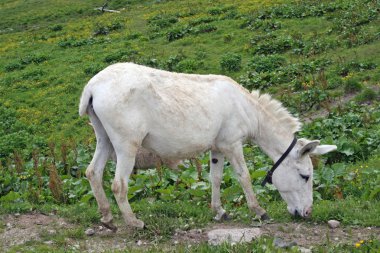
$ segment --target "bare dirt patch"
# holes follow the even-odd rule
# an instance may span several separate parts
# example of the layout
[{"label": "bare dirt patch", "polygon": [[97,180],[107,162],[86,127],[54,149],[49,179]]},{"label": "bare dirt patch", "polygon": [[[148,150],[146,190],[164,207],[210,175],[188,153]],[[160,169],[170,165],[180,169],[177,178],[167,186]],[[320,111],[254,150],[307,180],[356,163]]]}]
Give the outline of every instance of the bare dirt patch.
[{"label": "bare dirt patch", "polygon": [[[375,238],[380,239],[380,227],[364,227],[346,226],[333,229],[329,228],[327,224],[310,224],[302,222],[295,222],[293,223],[280,223],[264,224],[260,226],[263,235],[280,238],[288,242],[295,242],[298,246],[309,247],[315,245],[322,245],[328,242],[333,243],[343,243],[354,244],[361,240],[366,240],[374,236]],[[207,232],[216,229],[246,228],[246,225],[236,224],[214,224],[202,230],[202,234],[195,229],[188,231],[177,231],[172,240],[183,242],[192,243],[197,243],[207,241]]]},{"label": "bare dirt patch", "polygon": [[40,236],[42,231],[50,231],[51,233],[55,233],[56,229],[61,227],[66,228],[72,227],[72,225],[67,223],[65,220],[54,215],[47,215],[39,213],[29,213],[31,214],[13,215],[5,215],[0,218],[5,227],[2,232],[0,229],[0,244],[1,248],[5,249],[14,246],[23,244],[29,241],[37,241],[41,239]]},{"label": "bare dirt patch", "polygon": [[[353,244],[360,240],[365,240],[373,237],[380,239],[380,227],[361,227],[345,226],[334,229],[329,228],[327,224],[313,224],[302,222],[293,222],[291,223],[280,223],[264,224],[260,226],[262,234],[283,239],[284,241],[293,242],[302,247],[309,247],[315,245],[322,245],[328,242],[333,243],[344,243]],[[41,235],[48,233],[54,234],[65,229],[78,228],[78,225],[70,223],[59,217],[53,214],[30,213],[19,215],[5,215],[0,218],[3,228],[0,229],[0,251],[3,252],[13,246],[21,245],[29,241],[39,241],[42,243],[50,244],[55,242],[47,241]],[[94,225],[92,228],[95,232],[93,236],[87,236],[83,239],[67,238],[66,245],[70,248],[88,252],[98,252],[114,250],[122,250],[128,247],[147,247],[155,244],[155,242],[140,240],[130,240],[131,230],[121,224],[117,224],[120,229],[115,233],[99,225]],[[193,229],[186,231],[180,230],[176,230],[169,243],[173,245],[178,244],[197,244],[208,241],[207,233],[212,230],[216,229],[245,228],[250,227],[245,225],[228,222],[230,223],[210,224],[208,227],[200,229]]]}]

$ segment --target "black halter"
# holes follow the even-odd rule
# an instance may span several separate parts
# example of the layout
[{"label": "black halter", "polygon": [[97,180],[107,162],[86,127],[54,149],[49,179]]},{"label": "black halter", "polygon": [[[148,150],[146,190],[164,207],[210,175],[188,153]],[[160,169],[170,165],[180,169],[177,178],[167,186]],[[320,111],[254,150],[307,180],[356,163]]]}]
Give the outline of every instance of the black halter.
[{"label": "black halter", "polygon": [[288,155],[291,151],[295,145],[297,141],[297,139],[295,136],[292,142],[288,148],[283,154],[277,161],[273,166],[270,171],[269,170],[265,178],[261,184],[263,186],[265,186],[266,183],[272,184],[272,176],[277,167],[279,166]]}]

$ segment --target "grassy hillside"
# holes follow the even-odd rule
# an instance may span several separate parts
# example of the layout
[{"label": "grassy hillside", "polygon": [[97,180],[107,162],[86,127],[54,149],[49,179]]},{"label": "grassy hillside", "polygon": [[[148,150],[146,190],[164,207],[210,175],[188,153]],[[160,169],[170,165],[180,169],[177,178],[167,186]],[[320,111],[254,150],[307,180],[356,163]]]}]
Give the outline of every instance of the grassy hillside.
[{"label": "grassy hillside", "polygon": [[[336,243],[327,236],[326,242],[313,248],[313,252],[379,252],[380,242],[375,230],[368,231],[367,226],[380,226],[380,91],[380,6],[378,1],[347,0],[329,1],[253,0],[184,1],[164,0],[110,0],[107,8],[121,11],[117,13],[102,12],[93,9],[103,5],[105,1],[95,0],[80,1],[68,0],[1,0],[0,6],[0,214],[36,210],[42,213],[56,213],[75,224],[75,228],[60,228],[58,233],[40,232],[41,241],[32,241],[10,248],[10,252],[27,251],[45,252],[60,251],[83,251],[84,229],[100,220],[96,204],[87,179],[83,175],[93,153],[95,137],[86,117],[78,118],[78,103],[82,89],[91,77],[110,64],[129,61],[171,71],[204,74],[223,74],[231,77],[248,89],[259,89],[277,98],[306,124],[297,136],[320,140],[324,143],[338,145],[338,150],[315,162],[314,179],[314,216],[308,221],[295,221],[291,219],[279,194],[272,186],[261,187],[260,183],[273,162],[253,145],[243,146],[254,189],[261,204],[278,223],[301,223],[312,227],[317,224],[324,226],[329,219],[338,219],[349,236],[348,241]],[[200,228],[215,225],[208,204],[211,196],[208,159],[207,155],[199,157],[203,174],[199,175],[197,166],[186,160],[188,169],[183,171],[153,170],[140,171],[130,179],[128,197],[137,215],[146,221],[147,229],[112,236],[132,243],[141,239],[151,243],[152,251],[194,252],[203,251],[246,251],[253,246],[259,252],[274,251],[273,238],[265,238],[251,244],[216,248],[201,244],[191,250],[186,244],[177,246],[169,245],[176,229]],[[234,214],[233,223],[252,224],[252,217],[245,203],[243,193],[227,163],[222,184],[222,199],[227,211]],[[114,163],[108,163],[104,175],[104,186],[118,224],[122,222],[110,190],[115,168]],[[352,226],[366,231],[373,236],[365,239],[360,235],[352,235]],[[0,217],[0,235],[8,230],[8,224]],[[81,247],[73,249],[73,240],[79,240]],[[291,248],[289,252],[298,252],[298,248]]]},{"label": "grassy hillside", "polygon": [[60,143],[72,140],[76,142],[87,140],[93,141],[92,130],[86,126],[86,120],[77,117],[77,105],[82,88],[91,77],[107,65],[122,61],[129,61],[178,72],[224,74],[232,77],[249,89],[259,89],[272,94],[284,102],[291,111],[304,115],[322,106],[329,109],[330,102],[363,92],[359,101],[378,100],[379,79],[380,23],[376,1],[313,1],[304,2],[290,1],[218,1],[214,2],[194,1],[110,1],[108,8],[120,10],[120,13],[103,13],[93,9],[102,5],[104,1],[8,1],[0,2],[0,48],[1,52],[0,67],[0,85],[1,125],[0,158],[6,157],[16,149],[23,150],[24,155],[30,154],[33,147],[45,148],[49,142]]}]

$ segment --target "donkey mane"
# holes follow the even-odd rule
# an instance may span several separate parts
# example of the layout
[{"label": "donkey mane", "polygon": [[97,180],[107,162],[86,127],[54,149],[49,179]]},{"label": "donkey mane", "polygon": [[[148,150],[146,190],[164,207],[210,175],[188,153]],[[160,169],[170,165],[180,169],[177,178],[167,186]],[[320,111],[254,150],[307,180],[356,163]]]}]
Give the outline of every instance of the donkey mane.
[{"label": "donkey mane", "polygon": [[[287,129],[287,131],[292,131],[290,132],[295,133],[300,130],[302,126],[301,122],[290,113],[278,100],[274,99],[268,94],[262,94],[258,91],[252,91],[251,96],[257,103],[261,107],[262,111],[267,115],[266,120],[270,119],[277,122],[276,126],[280,125],[283,129]],[[268,124],[269,126],[274,124]]]}]

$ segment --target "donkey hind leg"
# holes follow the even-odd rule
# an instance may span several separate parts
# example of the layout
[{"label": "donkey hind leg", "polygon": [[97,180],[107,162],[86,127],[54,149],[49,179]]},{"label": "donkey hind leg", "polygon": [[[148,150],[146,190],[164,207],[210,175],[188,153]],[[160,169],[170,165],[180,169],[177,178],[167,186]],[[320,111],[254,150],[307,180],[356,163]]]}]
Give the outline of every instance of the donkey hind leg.
[{"label": "donkey hind leg", "polygon": [[116,152],[117,158],[117,162],[115,176],[114,180],[112,184],[112,190],[126,224],[133,227],[142,228],[144,227],[144,222],[136,218],[136,217],[132,210],[127,197],[128,189],[128,181],[131,173],[133,169],[138,148],[137,146],[130,143],[123,143],[117,146],[114,146]]},{"label": "donkey hind leg", "polygon": [[251,183],[250,175],[244,159],[243,151],[241,146],[233,148],[232,153],[227,154],[228,158],[231,163],[237,177],[244,191],[248,206],[251,211],[256,213],[257,217],[264,219],[268,219],[266,212],[259,204],[254,194]]},{"label": "donkey hind leg", "polygon": [[101,222],[108,228],[114,231],[117,229],[112,222],[112,215],[110,209],[110,205],[103,188],[102,181],[103,174],[106,163],[109,157],[110,153],[113,148],[111,143],[105,130],[103,126],[93,111],[90,108],[89,113],[92,125],[93,125],[96,136],[97,142],[96,149],[92,160],[86,171],[86,176],[90,182],[91,188],[96,199],[98,204],[99,209],[102,215]]},{"label": "donkey hind leg", "polygon": [[212,194],[211,207],[216,214],[217,215],[213,218],[218,221],[228,218],[226,211],[223,208],[221,203],[220,188],[222,178],[223,174],[224,161],[224,157],[222,153],[215,151],[211,151],[210,156],[210,173],[212,185]]}]

